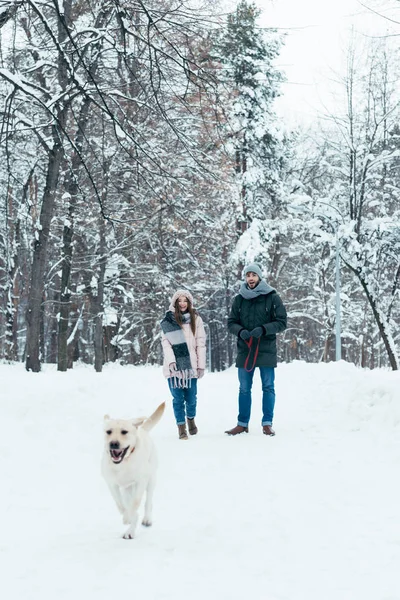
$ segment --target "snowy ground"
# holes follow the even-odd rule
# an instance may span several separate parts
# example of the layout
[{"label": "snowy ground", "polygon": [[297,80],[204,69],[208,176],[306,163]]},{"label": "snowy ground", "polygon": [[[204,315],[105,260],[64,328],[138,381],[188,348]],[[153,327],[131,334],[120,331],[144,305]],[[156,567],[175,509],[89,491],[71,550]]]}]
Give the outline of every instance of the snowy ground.
[{"label": "snowy ground", "polygon": [[222,432],[236,423],[237,370],[205,375],[199,386],[198,417],[199,435],[186,442],[178,441],[170,403],[161,423],[152,431],[160,456],[159,481],[156,489],[153,528],[139,528],[136,540],[121,540],[124,527],[100,474],[103,413],[118,417],[148,414],[169,395],[160,369],[110,366],[101,375],[84,366],[63,375],[48,367],[40,374],[27,374],[21,366],[0,365],[2,434],[0,438],[1,516],[0,556],[2,597],[8,600],[64,600],[127,598],[146,600],[244,598],[260,600],[400,600],[399,566],[400,562],[400,373],[363,371],[343,362],[329,365],[296,363],[277,368],[276,438],[263,437],[260,426],[260,384],[256,380],[253,415],[249,434],[230,439]]}]

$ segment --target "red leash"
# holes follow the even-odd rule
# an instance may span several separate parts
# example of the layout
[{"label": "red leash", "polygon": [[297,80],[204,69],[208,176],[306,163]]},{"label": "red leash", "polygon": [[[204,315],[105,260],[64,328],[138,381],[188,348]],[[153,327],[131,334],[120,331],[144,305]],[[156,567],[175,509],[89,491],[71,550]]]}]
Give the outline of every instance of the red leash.
[{"label": "red leash", "polygon": [[249,369],[247,368],[251,353],[252,345],[253,341],[253,337],[251,337],[249,341],[250,342],[245,341],[246,345],[248,346],[249,350],[247,357],[245,361],[244,367],[247,372],[251,372],[255,367],[256,362],[258,355],[261,338],[258,338],[258,340],[254,355],[252,367]]}]

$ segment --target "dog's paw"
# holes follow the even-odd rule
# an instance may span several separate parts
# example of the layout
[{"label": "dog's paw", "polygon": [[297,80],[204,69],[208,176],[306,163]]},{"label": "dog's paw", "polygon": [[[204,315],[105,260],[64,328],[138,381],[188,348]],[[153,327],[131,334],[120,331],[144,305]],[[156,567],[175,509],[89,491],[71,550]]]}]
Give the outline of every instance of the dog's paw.
[{"label": "dog's paw", "polygon": [[125,533],[124,532],[123,539],[134,539],[135,535],[135,532],[133,528],[131,526],[130,529],[129,527]]},{"label": "dog's paw", "polygon": [[142,523],[143,526],[148,527],[152,526],[152,522],[150,518],[143,518]]}]

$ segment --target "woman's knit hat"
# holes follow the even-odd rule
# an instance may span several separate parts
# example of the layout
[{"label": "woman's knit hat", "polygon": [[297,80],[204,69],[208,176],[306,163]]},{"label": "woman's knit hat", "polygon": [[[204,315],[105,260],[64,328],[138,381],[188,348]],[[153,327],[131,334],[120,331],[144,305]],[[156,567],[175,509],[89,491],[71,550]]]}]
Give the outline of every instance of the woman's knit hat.
[{"label": "woman's knit hat", "polygon": [[174,294],[171,299],[169,308],[170,312],[175,310],[175,305],[176,301],[180,296],[184,296],[185,297],[189,300],[192,307],[193,307],[194,302],[192,294],[187,290],[183,289],[178,289]]}]

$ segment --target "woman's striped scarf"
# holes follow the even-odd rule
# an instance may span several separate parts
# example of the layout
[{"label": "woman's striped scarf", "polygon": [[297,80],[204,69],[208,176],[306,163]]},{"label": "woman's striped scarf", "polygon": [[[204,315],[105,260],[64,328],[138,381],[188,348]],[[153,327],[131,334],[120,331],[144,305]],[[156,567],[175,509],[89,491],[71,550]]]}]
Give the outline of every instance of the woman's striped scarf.
[{"label": "woman's striped scarf", "polygon": [[[191,364],[189,351],[182,328],[177,322],[173,311],[168,311],[160,323],[162,330],[172,347],[176,364],[176,370],[171,377],[173,387],[179,387],[186,388],[191,386],[191,380],[194,376],[194,372]],[[190,323],[190,314],[186,313],[181,316],[184,323]]]}]

